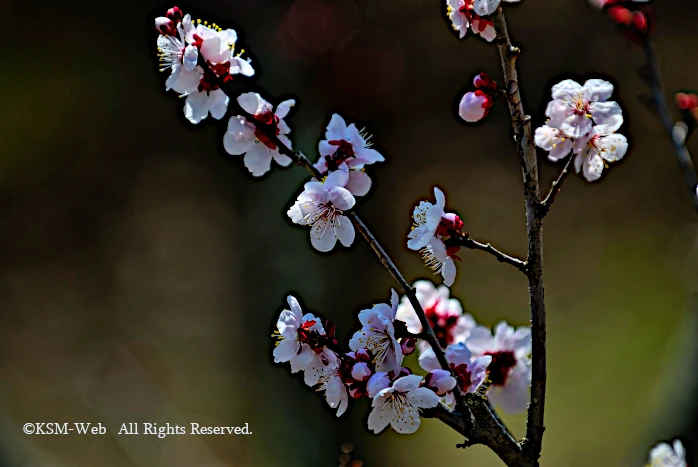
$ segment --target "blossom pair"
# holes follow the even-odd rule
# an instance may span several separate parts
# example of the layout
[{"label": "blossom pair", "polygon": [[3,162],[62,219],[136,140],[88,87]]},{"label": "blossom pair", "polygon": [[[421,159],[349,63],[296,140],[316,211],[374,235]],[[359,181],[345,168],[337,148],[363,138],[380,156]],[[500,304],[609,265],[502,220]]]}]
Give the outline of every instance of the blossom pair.
[{"label": "blossom pair", "polygon": [[248,60],[243,59],[234,53],[238,33],[232,29],[223,30],[215,24],[209,25],[197,21],[196,26],[189,15],[183,15],[178,7],[168,10],[167,16],[156,18],[155,25],[160,35],[156,41],[162,66],[161,71],[171,71],[166,83],[166,90],[173,90],[186,98],[184,108],[185,117],[192,123],[197,124],[210,115],[217,119],[223,118],[227,110],[229,98],[220,87],[231,80],[235,75],[252,76],[255,72]]},{"label": "blossom pair", "polygon": [[587,181],[597,181],[608,164],[621,160],[627,152],[628,142],[625,136],[615,133],[623,124],[622,110],[616,101],[608,101],[613,93],[613,84],[599,79],[590,79],[582,85],[572,80],[566,79],[552,87],[552,100],[547,107],[545,115],[549,118],[545,125],[536,129],[534,139],[537,146],[549,152],[548,158],[554,162],[563,159],[573,152],[575,156],[574,164],[577,173],[582,172]]},{"label": "blossom pair", "polygon": [[408,235],[408,248],[415,251],[420,251],[427,266],[437,274],[441,274],[446,285],[450,287],[455,282],[456,269],[454,260],[461,260],[456,254],[461,250],[457,240],[463,235],[462,230],[464,223],[457,214],[444,212],[446,202],[444,193],[438,188],[434,188],[435,203],[423,201],[413,209],[413,226],[411,231]]},{"label": "blossom pair", "polygon": [[497,83],[486,73],[480,73],[474,78],[473,84],[477,90],[468,92],[463,96],[459,104],[459,116],[465,121],[470,123],[479,121],[486,117],[494,103],[494,100],[497,94]]}]

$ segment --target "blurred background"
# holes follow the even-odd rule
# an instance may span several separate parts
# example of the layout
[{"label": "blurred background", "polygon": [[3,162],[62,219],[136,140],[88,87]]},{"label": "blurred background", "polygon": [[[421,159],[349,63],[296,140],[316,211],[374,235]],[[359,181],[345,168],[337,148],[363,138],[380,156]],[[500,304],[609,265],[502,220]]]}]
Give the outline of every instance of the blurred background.
[{"label": "blurred background", "polygon": [[[366,431],[367,401],[354,402],[347,415],[337,421],[323,399],[271,359],[273,326],[288,293],[298,293],[307,309],[335,320],[342,338],[354,332],[358,310],[387,298],[393,283],[364,241],[324,256],[310,249],[307,229],[291,225],[285,214],[308,175],[298,168],[274,168],[269,176],[253,181],[240,161],[221,150],[225,123],[210,119],[194,128],[182,119],[182,101],[164,91],[164,76],[157,73],[154,20],[172,4],[142,1],[135,5],[107,2],[6,2],[1,5],[0,156],[0,466],[115,467],[334,466],[348,441],[365,466],[502,465],[486,447],[454,448],[463,439],[437,421],[427,419],[415,436],[373,435]],[[698,441],[698,274],[698,228],[672,151],[653,115],[636,98],[645,89],[635,73],[643,54],[583,0],[526,1],[506,9],[511,35],[524,52],[519,63],[525,106],[540,126],[551,85],[563,78],[607,77],[617,84],[615,98],[623,106],[631,152],[596,185],[571,175],[545,224],[545,274],[549,323],[549,377],[543,467],[642,466],[653,443],[682,435],[695,448]],[[374,190],[358,204],[359,211],[410,281],[429,276],[419,257],[405,248],[412,207],[438,184],[447,193],[448,207],[464,216],[470,234],[521,257],[525,251],[525,224],[520,171],[506,107],[498,104],[483,124],[468,126],[455,119],[455,106],[475,74],[485,70],[502,82],[496,48],[472,35],[460,42],[445,20],[445,4],[436,0],[205,0],[178,6],[197,17],[239,30],[258,72],[254,82],[272,97],[294,96],[300,103],[289,119],[295,146],[316,158],[315,147],[333,110],[369,129],[387,162],[373,168]],[[492,325],[503,319],[522,326],[528,322],[526,278],[481,252],[465,251],[453,292],[481,324]],[[697,87],[698,3],[677,0],[658,3],[658,43],[667,91]],[[117,436],[121,422],[189,423],[250,426],[252,436]],[[111,432],[105,436],[26,436],[20,428],[28,421],[103,422]],[[560,170],[541,155],[541,175],[545,188]],[[518,437],[524,434],[524,414],[503,417]]]}]

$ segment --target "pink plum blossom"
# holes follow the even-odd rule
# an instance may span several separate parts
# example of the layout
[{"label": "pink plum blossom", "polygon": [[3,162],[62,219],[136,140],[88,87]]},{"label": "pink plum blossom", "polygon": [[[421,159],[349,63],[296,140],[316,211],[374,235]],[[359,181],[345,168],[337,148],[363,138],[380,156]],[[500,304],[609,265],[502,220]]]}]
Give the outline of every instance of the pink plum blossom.
[{"label": "pink plum blossom", "polygon": [[410,375],[397,379],[391,386],[381,390],[374,396],[372,404],[372,410],[368,418],[368,428],[375,433],[382,432],[389,424],[397,433],[409,434],[417,431],[421,423],[418,409],[435,408],[439,402],[439,398],[430,388],[420,387],[423,378],[416,375]]}]

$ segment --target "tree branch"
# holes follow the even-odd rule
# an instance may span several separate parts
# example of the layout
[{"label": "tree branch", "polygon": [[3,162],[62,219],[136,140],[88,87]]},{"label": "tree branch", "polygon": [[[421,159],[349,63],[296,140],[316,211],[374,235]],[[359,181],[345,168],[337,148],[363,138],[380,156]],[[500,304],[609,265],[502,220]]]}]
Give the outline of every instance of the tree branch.
[{"label": "tree branch", "polygon": [[560,191],[564,182],[567,178],[570,172],[570,168],[575,157],[573,154],[568,159],[557,179],[553,182],[550,190],[548,194],[541,203],[539,207],[539,216],[545,217],[549,211],[551,206],[555,200],[557,195]]},{"label": "tree branch", "polygon": [[499,261],[513,266],[519,270],[525,273],[527,269],[527,262],[520,259],[506,254],[493,247],[490,243],[482,243],[472,239],[467,234],[463,236],[456,238],[456,244],[462,247],[486,252],[494,256]]},{"label": "tree branch", "polygon": [[523,172],[528,241],[527,274],[529,285],[532,335],[532,380],[530,401],[527,417],[526,439],[522,446],[526,465],[537,466],[541,451],[544,428],[544,416],[546,381],[546,313],[544,299],[543,270],[543,233],[542,218],[539,207],[541,203],[536,150],[533,141],[530,117],[525,115],[521,99],[516,61],[521,51],[511,43],[504,14],[500,6],[495,14],[495,27],[497,35],[497,42],[505,83],[505,87],[515,138]]},{"label": "tree branch", "polygon": [[698,193],[695,192],[698,185],[698,177],[690,154],[684,143],[683,139],[677,137],[673,131],[674,121],[668,108],[666,100],[664,96],[659,61],[655,46],[651,39],[647,38],[644,42],[644,49],[646,62],[641,74],[642,78],[646,81],[650,88],[653,108],[667,135],[672,143],[679,166],[690,194],[694,210],[698,213]]}]

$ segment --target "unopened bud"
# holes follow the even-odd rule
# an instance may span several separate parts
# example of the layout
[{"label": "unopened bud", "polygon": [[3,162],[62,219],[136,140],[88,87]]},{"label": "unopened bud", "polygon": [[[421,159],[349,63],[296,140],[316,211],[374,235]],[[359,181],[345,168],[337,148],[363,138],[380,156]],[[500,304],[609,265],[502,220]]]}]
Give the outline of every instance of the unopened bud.
[{"label": "unopened bud", "polygon": [[352,377],[358,382],[363,382],[369,379],[373,372],[372,372],[367,363],[359,362],[352,367],[351,373]]},{"label": "unopened bud", "polygon": [[489,74],[483,72],[479,74],[474,78],[473,83],[476,88],[481,89],[489,89],[496,90],[497,86],[496,82],[491,78]]},{"label": "unopened bud", "polygon": [[166,16],[170,19],[175,22],[180,22],[183,18],[183,14],[181,10],[181,9],[176,6],[173,7],[169,9],[168,10]]},{"label": "unopened bud", "polygon": [[459,114],[461,118],[467,122],[476,122],[484,118],[487,114],[492,104],[491,98],[481,90],[466,93],[461,100],[459,106]]},{"label": "unopened bud", "polygon": [[635,11],[632,16],[632,21],[633,25],[638,31],[643,33],[647,32],[648,28],[648,21],[647,17],[645,13],[641,11]]},{"label": "unopened bud", "polygon": [[614,6],[608,9],[608,15],[618,24],[628,26],[633,23],[633,16],[632,12],[628,9],[624,7],[620,6]]},{"label": "unopened bud", "polygon": [[372,356],[371,352],[367,349],[364,348],[357,351],[356,351],[355,355],[355,359],[360,362],[364,362],[368,363],[372,360]]},{"label": "unopened bud", "polygon": [[416,342],[415,338],[409,337],[405,338],[403,338],[400,343],[402,352],[404,356],[408,356],[410,355],[415,351],[416,347]]},{"label": "unopened bud", "polygon": [[165,17],[159,17],[155,19],[155,27],[158,32],[162,35],[173,36],[176,34],[176,26],[174,22],[170,19]]},{"label": "unopened bud", "polygon": [[443,370],[435,370],[426,375],[424,380],[425,386],[434,391],[437,395],[442,396],[453,389],[456,385],[456,380],[451,376],[450,372]]}]

